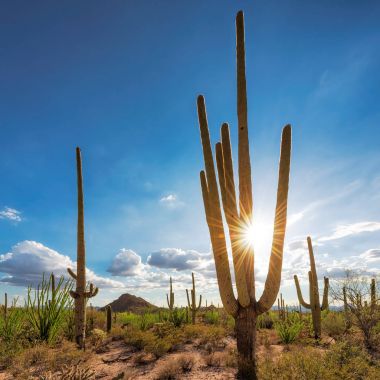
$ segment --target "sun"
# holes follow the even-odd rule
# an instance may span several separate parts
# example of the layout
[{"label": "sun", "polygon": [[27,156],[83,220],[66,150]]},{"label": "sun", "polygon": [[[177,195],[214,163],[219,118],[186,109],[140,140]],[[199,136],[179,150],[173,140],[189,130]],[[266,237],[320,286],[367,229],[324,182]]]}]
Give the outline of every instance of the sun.
[{"label": "sun", "polygon": [[263,249],[264,250],[271,246],[272,241],[273,229],[270,224],[266,223],[262,220],[254,218],[254,220],[243,228],[243,244],[253,247],[256,254],[259,253],[263,253]]}]

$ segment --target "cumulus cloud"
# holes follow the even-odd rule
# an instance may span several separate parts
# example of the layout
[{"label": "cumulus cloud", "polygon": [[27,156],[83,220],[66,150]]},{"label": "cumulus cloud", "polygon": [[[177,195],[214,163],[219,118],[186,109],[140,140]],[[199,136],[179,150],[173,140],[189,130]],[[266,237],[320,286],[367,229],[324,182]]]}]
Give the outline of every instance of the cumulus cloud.
[{"label": "cumulus cloud", "polygon": [[319,241],[327,241],[339,239],[359,234],[365,232],[372,232],[380,230],[380,222],[360,222],[356,223],[338,226],[332,234],[328,236],[320,238]]},{"label": "cumulus cloud", "polygon": [[116,256],[115,256],[111,265],[107,271],[114,276],[135,276],[141,273],[144,267],[140,256],[132,250],[122,248]]},{"label": "cumulus cloud", "polygon": [[380,249],[370,249],[359,255],[360,258],[365,260],[367,262],[375,262],[379,261],[380,263]]},{"label": "cumulus cloud", "polygon": [[181,249],[175,248],[165,248],[150,254],[147,260],[148,264],[160,268],[175,269],[179,271],[184,270],[196,269],[200,269],[206,267],[208,263],[207,262],[210,258],[210,254],[203,254],[198,252],[194,250],[189,250],[185,251]]},{"label": "cumulus cloud", "polygon": [[0,219],[4,219],[12,221],[17,223],[22,221],[21,212],[15,209],[7,207],[6,207],[1,211],[0,212]]},{"label": "cumulus cloud", "polygon": [[[12,247],[10,252],[0,255],[0,272],[4,273],[8,276],[2,278],[0,281],[14,285],[22,286],[35,285],[41,281],[42,273],[48,274],[53,273],[58,276],[62,275],[67,276],[67,267],[75,269],[77,264],[67,256],[61,254],[54,250],[49,248],[38,242],[34,241],[22,241]],[[101,288],[120,288],[124,286],[123,283],[99,276],[87,268],[87,279]]]}]

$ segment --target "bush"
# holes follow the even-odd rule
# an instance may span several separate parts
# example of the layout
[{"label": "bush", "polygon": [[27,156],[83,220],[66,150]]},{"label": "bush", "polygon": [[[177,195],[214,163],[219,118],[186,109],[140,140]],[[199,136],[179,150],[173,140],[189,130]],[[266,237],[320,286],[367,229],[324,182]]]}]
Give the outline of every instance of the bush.
[{"label": "bush", "polygon": [[282,343],[287,344],[294,342],[298,337],[300,333],[302,330],[303,326],[302,322],[295,320],[289,319],[285,322],[281,321],[275,323],[275,328],[278,335]]},{"label": "bush", "polygon": [[346,329],[346,322],[342,313],[329,312],[323,319],[322,322],[322,328],[325,333],[329,336],[334,338],[335,339],[341,336],[345,333]]},{"label": "bush", "polygon": [[191,372],[192,369],[195,363],[195,360],[194,355],[187,353],[186,354],[182,354],[177,360],[181,368],[184,373]]},{"label": "bush", "polygon": [[217,325],[218,325],[220,320],[220,316],[218,311],[207,311],[204,315],[204,321],[206,324]]},{"label": "bush", "polygon": [[181,325],[185,323],[186,319],[186,310],[184,309],[180,310],[182,309],[175,308],[170,315],[170,319],[169,319],[173,324],[176,327],[181,327]]},{"label": "bush", "polygon": [[179,375],[181,371],[180,367],[178,362],[174,361],[169,361],[161,364],[160,368],[158,370],[155,380],[175,380],[179,378]]},{"label": "bush", "polygon": [[259,317],[257,319],[257,327],[261,329],[272,329],[274,324],[274,322],[269,312],[266,312],[266,313],[259,315]]}]

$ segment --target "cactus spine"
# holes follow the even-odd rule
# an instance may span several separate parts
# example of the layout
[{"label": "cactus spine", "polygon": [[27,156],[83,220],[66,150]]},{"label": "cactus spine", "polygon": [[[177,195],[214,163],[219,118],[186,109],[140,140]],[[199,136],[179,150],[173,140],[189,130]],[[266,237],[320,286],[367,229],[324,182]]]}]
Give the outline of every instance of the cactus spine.
[{"label": "cactus spine", "polygon": [[306,303],[303,298],[298,279],[297,275],[294,275],[294,278],[297,291],[297,294],[299,301],[304,308],[311,310],[314,333],[315,340],[321,337],[321,311],[328,309],[328,302],[329,280],[327,277],[324,277],[324,288],[322,306],[320,303],[319,296],[318,281],[311,238],[307,237],[308,248],[310,261],[311,270],[308,272],[309,282],[310,303]]},{"label": "cactus spine", "polygon": [[110,305],[107,305],[106,308],[106,330],[108,334],[111,331],[112,327],[112,309]]},{"label": "cactus spine", "polygon": [[201,308],[202,295],[199,296],[199,303],[197,308],[196,303],[196,293],[195,284],[194,273],[192,273],[192,280],[191,299],[191,303],[190,301],[188,289],[186,289],[186,293],[187,297],[188,307],[191,312],[192,316],[192,324],[195,324],[196,316],[197,311]]},{"label": "cactus spine", "polygon": [[91,283],[88,292],[86,288],[86,275],[85,252],[84,225],[84,208],[83,185],[82,173],[81,152],[77,146],[76,151],[77,175],[78,207],[77,236],[77,268],[76,275],[69,267],[67,270],[70,275],[76,282],[76,291],[70,291],[70,295],[73,297],[75,305],[75,339],[77,344],[80,349],[85,349],[85,337],[86,315],[86,304],[88,299],[96,296],[98,292],[98,288]]},{"label": "cactus spine", "polygon": [[237,44],[237,103],[238,125],[238,159],[239,199],[236,198],[229,127],[225,122],[221,128],[221,143],[216,144],[216,158],[221,198],[230,237],[238,298],[235,297],[232,284],[227,251],[227,245],[223,222],[222,213],[208,126],[204,96],[199,96],[197,102],[199,123],[204,156],[205,170],[200,172],[200,178],[206,218],[209,229],[220,295],[224,308],[236,321],[235,325],[239,358],[238,363],[238,377],[244,379],[256,379],[255,341],[257,316],[269,310],[276,300],[280,285],[284,240],[286,225],[291,146],[291,128],[289,124],[283,129],[282,136],[276,210],[275,215],[273,240],[268,273],[263,293],[260,299],[256,301],[254,274],[254,254],[252,245],[246,243],[247,230],[251,227],[253,208],[250,158],[249,152],[245,66],[244,25],[243,12],[239,11],[236,18]]},{"label": "cactus spine", "polygon": [[172,279],[170,276],[170,285],[169,296],[167,293],[167,302],[170,314],[171,313],[172,313],[174,306],[174,293],[172,289]]}]

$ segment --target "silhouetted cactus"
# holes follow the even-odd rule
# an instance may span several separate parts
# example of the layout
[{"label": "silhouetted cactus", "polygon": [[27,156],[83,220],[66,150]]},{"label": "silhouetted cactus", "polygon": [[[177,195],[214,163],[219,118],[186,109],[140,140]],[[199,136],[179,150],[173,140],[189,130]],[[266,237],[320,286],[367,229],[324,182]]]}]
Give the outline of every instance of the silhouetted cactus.
[{"label": "silhouetted cactus", "polygon": [[172,279],[170,276],[170,285],[169,296],[167,293],[167,302],[170,313],[173,311],[174,305],[174,293],[172,289]]},{"label": "silhouetted cactus", "polygon": [[377,303],[376,292],[376,284],[375,279],[371,279],[370,291],[371,303],[371,312],[375,312],[376,310]]},{"label": "silhouetted cactus", "polygon": [[70,295],[74,298],[75,308],[75,338],[78,348],[85,349],[85,337],[86,315],[86,304],[88,299],[96,296],[98,292],[98,288],[91,283],[88,290],[86,288],[86,275],[85,250],[84,227],[84,208],[83,185],[82,173],[81,152],[77,146],[76,151],[77,175],[78,203],[78,213],[77,236],[77,270],[76,275],[69,267],[67,270],[70,275],[76,282],[76,291],[70,291]]},{"label": "silhouetted cactus", "polygon": [[195,284],[194,273],[192,273],[192,281],[191,298],[191,302],[190,299],[188,289],[186,289],[186,293],[187,297],[188,307],[191,312],[192,316],[192,324],[195,324],[196,316],[197,311],[201,308],[202,295],[199,296],[199,303],[197,308],[196,303],[196,291]]},{"label": "silhouetted cactus", "polygon": [[106,330],[108,334],[111,331],[112,327],[112,309],[110,305],[107,305],[106,308]]},{"label": "silhouetted cactus", "polygon": [[297,275],[294,275],[294,278],[297,291],[297,294],[299,301],[304,308],[311,310],[314,333],[315,340],[321,337],[321,311],[328,309],[328,301],[329,279],[326,277],[324,277],[324,288],[322,306],[320,303],[319,296],[318,281],[311,238],[307,237],[308,248],[310,261],[311,270],[308,273],[309,279],[309,283],[310,303],[306,303],[303,298],[298,279]]},{"label": "silhouetted cactus", "polygon": [[229,127],[225,122],[221,129],[221,143],[216,144],[216,159],[221,197],[225,218],[229,229],[238,298],[235,297],[232,284],[227,251],[227,245],[224,228],[219,194],[207,120],[204,96],[199,96],[197,102],[198,114],[205,166],[205,171],[200,171],[200,177],[206,218],[210,234],[221,300],[226,311],[235,318],[235,325],[239,357],[238,364],[238,377],[244,379],[256,379],[255,341],[257,316],[269,310],[276,300],[280,285],[286,220],[291,148],[291,128],[289,124],[283,129],[281,149],[273,241],[268,273],[263,294],[260,299],[256,301],[255,291],[253,246],[247,242],[246,236],[252,224],[253,205],[248,134],[244,35],[244,19],[243,12],[239,11],[236,18],[237,44],[237,88],[239,200],[236,196]]}]

